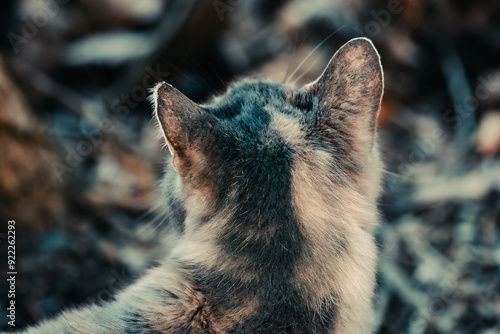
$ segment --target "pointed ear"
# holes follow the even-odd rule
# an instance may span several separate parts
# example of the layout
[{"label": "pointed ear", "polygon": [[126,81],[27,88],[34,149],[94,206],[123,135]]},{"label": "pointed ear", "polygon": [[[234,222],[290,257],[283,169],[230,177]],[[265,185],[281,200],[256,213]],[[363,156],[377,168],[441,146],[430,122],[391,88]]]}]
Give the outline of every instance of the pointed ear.
[{"label": "pointed ear", "polygon": [[160,83],[154,88],[152,97],[155,107],[155,115],[158,121],[169,149],[173,157],[173,166],[182,177],[189,170],[192,165],[201,162],[203,150],[201,142],[209,143],[208,139],[210,131],[213,127],[212,117],[200,106],[188,98],[168,83]]},{"label": "pointed ear", "polygon": [[337,111],[342,112],[349,120],[350,125],[356,130],[362,131],[361,136],[365,134],[373,140],[383,92],[383,73],[379,54],[370,40],[365,38],[357,38],[349,41],[335,53],[321,76],[315,81],[304,88],[312,94],[319,97],[320,107],[318,118],[326,119],[333,116]]}]

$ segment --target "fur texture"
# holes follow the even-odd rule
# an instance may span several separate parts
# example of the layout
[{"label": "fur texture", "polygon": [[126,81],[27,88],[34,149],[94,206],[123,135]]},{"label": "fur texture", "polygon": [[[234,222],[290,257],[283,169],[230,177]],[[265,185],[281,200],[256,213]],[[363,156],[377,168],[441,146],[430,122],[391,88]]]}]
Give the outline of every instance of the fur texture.
[{"label": "fur texture", "polygon": [[376,250],[372,230],[378,219],[376,200],[380,191],[381,167],[376,140],[376,125],[383,89],[383,77],[379,57],[371,42],[363,38],[350,41],[337,52],[320,78],[311,84],[299,88],[266,81],[243,81],[235,84],[222,96],[205,105],[197,105],[167,83],[158,84],[154,92],[155,112],[171,154],[172,163],[168,165],[164,182],[164,204],[173,212],[170,216],[180,238],[170,257],[116,297],[115,301],[101,307],[96,306],[64,313],[56,319],[31,329],[27,333],[284,333],[328,333],[357,334],[370,332],[376,264]]}]

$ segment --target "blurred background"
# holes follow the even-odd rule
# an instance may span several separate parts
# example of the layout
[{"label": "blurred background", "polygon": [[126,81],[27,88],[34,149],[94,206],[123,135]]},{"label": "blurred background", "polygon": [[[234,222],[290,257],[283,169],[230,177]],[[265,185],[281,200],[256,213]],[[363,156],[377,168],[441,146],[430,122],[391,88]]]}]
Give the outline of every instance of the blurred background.
[{"label": "blurred background", "polygon": [[263,75],[284,83],[301,85],[317,78],[334,52],[346,41],[359,35],[371,38],[381,54],[385,74],[386,88],[379,122],[381,147],[386,164],[385,193],[380,202],[384,221],[376,233],[381,252],[376,307],[379,319],[378,333],[500,333],[500,1],[403,0],[313,0],[198,0],[2,0],[0,7],[0,218],[1,222],[0,299],[0,328],[10,329],[7,316],[7,220],[16,220],[16,330],[72,306],[105,302],[155,264],[164,251],[160,230],[167,224],[155,206],[156,186],[166,154],[151,115],[152,111],[147,99],[148,91],[158,81],[168,81],[195,101],[203,101],[213,94],[223,92],[229,83],[243,76]]}]

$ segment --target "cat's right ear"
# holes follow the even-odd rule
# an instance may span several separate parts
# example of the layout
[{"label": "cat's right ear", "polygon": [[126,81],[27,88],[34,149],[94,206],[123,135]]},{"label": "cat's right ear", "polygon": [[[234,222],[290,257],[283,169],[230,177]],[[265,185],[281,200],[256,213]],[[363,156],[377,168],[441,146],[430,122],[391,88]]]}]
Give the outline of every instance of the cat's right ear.
[{"label": "cat's right ear", "polygon": [[203,154],[201,144],[205,145],[209,142],[210,134],[213,127],[213,117],[209,114],[200,106],[191,100],[169,84],[165,83],[159,83],[153,90],[152,101],[155,107],[155,115],[158,121],[164,136],[167,146],[173,157],[173,166],[182,177],[190,170],[192,166],[198,162]]},{"label": "cat's right ear", "polygon": [[308,92],[319,97],[321,106],[316,116],[319,122],[327,122],[332,118],[342,117],[355,130],[359,140],[365,139],[368,145],[372,144],[376,130],[377,120],[380,110],[384,84],[382,67],[379,54],[370,40],[365,38],[356,38],[349,41],[335,53],[321,76],[314,82],[305,87]]}]

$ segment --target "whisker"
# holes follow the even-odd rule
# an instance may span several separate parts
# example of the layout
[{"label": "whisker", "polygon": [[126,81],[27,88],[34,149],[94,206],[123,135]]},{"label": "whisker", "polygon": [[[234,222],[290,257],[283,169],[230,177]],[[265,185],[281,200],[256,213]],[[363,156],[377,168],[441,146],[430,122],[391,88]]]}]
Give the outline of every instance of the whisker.
[{"label": "whisker", "polygon": [[153,213],[154,209],[152,208],[146,211],[135,219],[134,222],[135,223],[139,222],[140,221],[152,213]]},{"label": "whisker", "polygon": [[[196,72],[199,74],[199,78],[204,81],[205,86],[210,87],[210,84],[208,83],[206,78],[207,76],[205,72],[205,68],[204,68],[190,56],[188,55],[184,55],[200,70]],[[184,59],[184,63],[188,65],[192,65],[189,62]]]},{"label": "whisker", "polygon": [[[141,235],[153,225],[157,223],[160,218],[164,217],[165,220],[168,217],[164,214],[166,213],[159,213],[152,221],[148,223],[143,227],[138,230],[137,234],[140,235]],[[157,229],[155,228],[154,228],[153,231]]]},{"label": "whisker", "polygon": [[[293,46],[293,50],[291,59],[294,59],[296,52],[298,49],[298,29],[296,32],[295,39],[295,43]],[[290,71],[292,65],[292,61],[290,61],[286,72],[282,82],[283,84],[287,78],[288,75]]]},{"label": "whisker", "polygon": [[406,181],[411,181],[411,179],[407,177],[401,175],[387,170],[382,170],[382,173],[398,178]]},{"label": "whisker", "polygon": [[171,63],[167,61],[166,61],[169,66],[170,66],[179,72],[179,74],[180,74],[188,80],[197,86],[201,89],[203,89],[203,87],[188,76],[181,71],[181,70]]},{"label": "whisker", "polygon": [[312,69],[317,62],[319,58],[316,58],[310,66],[292,83],[292,85],[296,85],[297,82]]},{"label": "whisker", "polygon": [[161,226],[166,222],[167,218],[167,216],[165,216],[163,220],[155,227],[152,229],[151,233],[153,233]]},{"label": "whisker", "polygon": [[295,70],[290,76],[286,83],[287,84],[289,84],[290,81],[300,68],[315,51],[324,44],[327,40],[333,36],[338,32],[347,26],[347,24],[344,24],[343,26],[339,28],[329,35],[318,44],[302,61]]},{"label": "whisker", "polygon": [[220,81],[223,87],[225,87],[226,86],[224,81],[223,80],[214,68],[209,62],[207,59],[206,61],[208,65],[212,70]]},{"label": "whisker", "polygon": [[151,214],[157,209],[163,205],[162,203],[158,201],[158,202],[152,205],[150,209],[149,209],[139,216],[134,220],[134,223],[136,223],[140,221],[146,217]]}]

